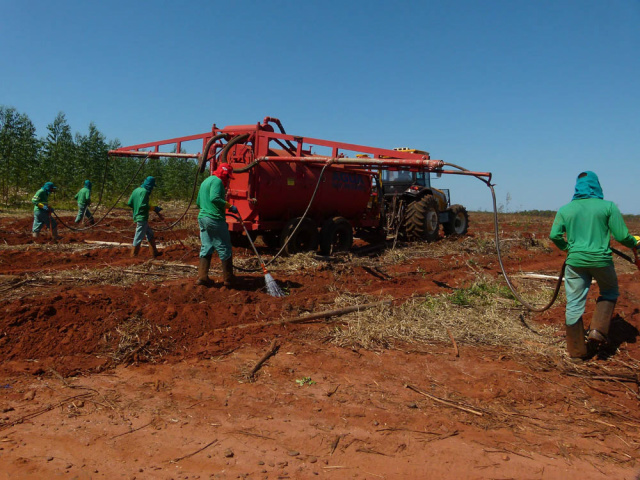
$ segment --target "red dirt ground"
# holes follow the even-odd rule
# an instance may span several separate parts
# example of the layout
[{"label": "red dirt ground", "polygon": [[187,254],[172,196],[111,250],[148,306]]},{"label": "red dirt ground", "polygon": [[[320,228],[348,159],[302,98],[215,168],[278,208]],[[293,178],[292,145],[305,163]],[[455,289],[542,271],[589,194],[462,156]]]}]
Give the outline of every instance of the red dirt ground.
[{"label": "red dirt ground", "polygon": [[[173,232],[156,232],[165,254],[153,263],[145,250],[138,259],[129,258],[129,247],[84,242],[91,241],[130,243],[134,228],[122,212],[90,230],[76,233],[61,227],[63,241],[55,245],[44,235],[35,243],[30,236],[31,216],[0,214],[0,478],[110,478],[393,479],[636,479],[640,449],[639,382],[640,274],[632,265],[616,259],[621,291],[611,334],[619,348],[609,356],[576,366],[567,362],[560,342],[551,357],[524,356],[506,348],[459,344],[459,357],[451,344],[408,344],[389,349],[340,348],[330,341],[330,330],[346,324],[349,315],[330,323],[239,326],[289,318],[330,308],[341,291],[380,297],[393,296],[396,306],[411,296],[450,293],[475,277],[473,268],[499,279],[499,267],[494,253],[479,253],[462,248],[463,239],[441,239],[459,252],[433,258],[408,257],[376,271],[343,262],[320,261],[289,273],[281,263],[271,271],[289,295],[281,299],[268,296],[262,275],[241,272],[237,289],[195,287],[193,266],[197,264],[197,232],[193,218]],[[564,255],[555,249],[527,249],[525,243],[545,240],[553,219],[506,215],[501,220],[502,239],[516,239],[505,252],[506,269],[557,275]],[[528,316],[527,324],[554,325],[562,341],[564,308],[559,301],[548,312]],[[489,239],[493,228],[489,214],[473,213],[469,236]],[[139,328],[128,333],[135,346],[118,357],[118,345],[128,321]],[[274,343],[280,347],[249,380],[248,374]],[[234,247],[234,260],[247,263],[251,251]],[[112,272],[113,281],[95,280],[95,272]],[[586,318],[593,312],[596,288],[590,295]],[[633,232],[640,232],[640,224],[627,224]]]}]

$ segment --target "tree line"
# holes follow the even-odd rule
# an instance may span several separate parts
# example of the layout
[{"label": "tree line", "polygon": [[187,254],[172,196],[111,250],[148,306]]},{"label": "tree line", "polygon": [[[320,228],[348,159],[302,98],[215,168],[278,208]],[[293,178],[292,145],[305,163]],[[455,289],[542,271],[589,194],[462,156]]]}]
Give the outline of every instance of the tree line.
[{"label": "tree line", "polygon": [[[74,196],[83,185],[85,179],[91,180],[93,185],[92,200],[96,204],[101,190],[103,191],[102,204],[113,202],[124,191],[141,164],[143,158],[108,157],[107,151],[121,147],[118,139],[108,140],[92,121],[89,125],[87,133],[73,132],[67,121],[64,113],[60,112],[48,126],[46,136],[38,138],[35,127],[27,114],[18,112],[15,108],[0,105],[0,202],[6,206],[31,205],[31,197],[46,181],[52,181],[57,187],[55,198],[56,202],[72,201]],[[196,165],[193,160],[166,158],[149,158],[123,196],[125,203],[131,190],[140,185],[146,176],[153,175],[158,186],[154,191],[154,198],[162,200],[189,200],[192,191]]]}]

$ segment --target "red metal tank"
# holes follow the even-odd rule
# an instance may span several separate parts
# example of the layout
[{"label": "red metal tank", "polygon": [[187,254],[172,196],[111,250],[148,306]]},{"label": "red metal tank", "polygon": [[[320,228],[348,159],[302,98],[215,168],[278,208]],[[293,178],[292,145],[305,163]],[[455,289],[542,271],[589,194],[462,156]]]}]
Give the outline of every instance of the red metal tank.
[{"label": "red metal tank", "polygon": [[[274,221],[301,216],[304,212],[311,198],[323,168],[291,162],[265,162],[257,166],[250,174],[249,183],[253,186],[254,212],[264,221]],[[337,167],[327,167],[308,215],[312,218],[318,220],[339,214],[347,219],[354,220],[360,217],[370,199],[371,179],[368,175],[356,173]]]},{"label": "red metal tank", "polygon": [[[286,221],[303,215],[312,197],[322,171],[322,167],[295,162],[267,162],[260,163],[245,173],[236,173],[229,185],[228,201],[236,205],[245,220],[251,222],[251,230],[269,230],[281,228]],[[307,216],[319,224],[326,219],[339,215],[357,225],[362,218],[371,199],[372,181],[372,174],[357,172],[336,165],[327,167]],[[242,227],[229,218],[231,230],[240,231]],[[231,162],[235,170],[247,165]]]}]

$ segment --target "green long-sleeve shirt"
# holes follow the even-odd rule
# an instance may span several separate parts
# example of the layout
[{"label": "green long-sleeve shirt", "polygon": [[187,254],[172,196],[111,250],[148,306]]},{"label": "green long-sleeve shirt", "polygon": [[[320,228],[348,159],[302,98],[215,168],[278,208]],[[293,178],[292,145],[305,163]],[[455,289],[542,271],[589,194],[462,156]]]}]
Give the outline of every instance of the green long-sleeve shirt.
[{"label": "green long-sleeve shirt", "polygon": [[41,187],[36,193],[32,199],[32,203],[34,204],[34,212],[36,212],[41,209],[38,206],[39,203],[44,205],[48,205],[48,201],[49,193]]},{"label": "green long-sleeve shirt", "polygon": [[150,196],[151,192],[142,187],[137,187],[132,193],[127,203],[128,206],[133,209],[133,222],[139,222],[148,221],[150,205]]},{"label": "green long-sleeve shirt", "polygon": [[90,205],[91,203],[91,192],[88,188],[84,187],[73,197],[76,199],[79,206],[83,206]]},{"label": "green long-sleeve shirt", "polygon": [[199,190],[196,203],[200,211],[197,218],[207,217],[215,219],[225,219],[226,199],[225,201],[226,193],[223,183],[216,175],[212,175],[205,179],[202,183]]},{"label": "green long-sleeve shirt", "polygon": [[598,198],[586,198],[584,199],[575,199],[558,210],[549,237],[559,249],[568,251],[566,263],[574,267],[603,267],[612,264],[612,252],[610,246],[610,235],[623,245],[632,248],[636,246],[636,239],[629,233],[618,207],[612,202]]}]

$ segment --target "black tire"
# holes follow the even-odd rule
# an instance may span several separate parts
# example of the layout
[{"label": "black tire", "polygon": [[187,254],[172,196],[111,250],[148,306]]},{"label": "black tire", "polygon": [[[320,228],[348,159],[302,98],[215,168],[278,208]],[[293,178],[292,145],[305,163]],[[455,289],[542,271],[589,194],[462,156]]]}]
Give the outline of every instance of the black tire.
[{"label": "black tire", "polygon": [[276,249],[280,248],[280,235],[272,231],[268,232],[262,233],[262,239],[264,243],[268,248],[272,249]]},{"label": "black tire", "polygon": [[350,222],[343,217],[334,217],[324,222],[320,233],[320,251],[322,255],[330,255],[335,252],[342,251],[349,251],[353,244],[353,230]]},{"label": "black tire", "polygon": [[246,236],[244,236],[242,232],[234,232],[230,231],[229,233],[232,246],[246,248],[250,246],[246,238]]},{"label": "black tire", "polygon": [[283,253],[291,255],[297,253],[311,251],[316,251],[318,247],[318,229],[316,223],[312,220],[308,218],[304,219],[296,231],[292,238],[288,240],[300,220],[300,217],[290,220],[286,223],[280,235],[280,244],[281,248],[286,243]]},{"label": "black tire", "polygon": [[413,202],[407,207],[405,221],[405,228],[407,239],[411,241],[425,241],[430,242],[439,239],[439,223],[437,203],[436,199],[431,195],[427,195],[421,199]]},{"label": "black tire", "polygon": [[450,219],[447,223],[443,224],[444,233],[448,236],[459,236],[467,234],[469,223],[468,214],[465,208],[461,205],[452,205],[450,208]]}]

